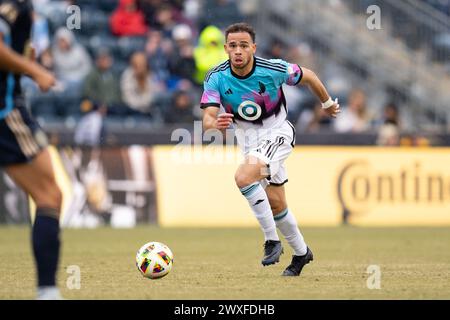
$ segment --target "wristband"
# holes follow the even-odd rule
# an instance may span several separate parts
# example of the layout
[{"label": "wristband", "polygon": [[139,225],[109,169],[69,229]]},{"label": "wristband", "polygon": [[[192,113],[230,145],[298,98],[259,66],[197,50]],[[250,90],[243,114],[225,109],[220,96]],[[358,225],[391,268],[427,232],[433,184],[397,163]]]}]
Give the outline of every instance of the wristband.
[{"label": "wristband", "polygon": [[327,100],[327,101],[322,103],[322,107],[323,109],[327,109],[329,108],[336,103],[337,103],[337,97],[335,101],[333,101],[331,97]]}]

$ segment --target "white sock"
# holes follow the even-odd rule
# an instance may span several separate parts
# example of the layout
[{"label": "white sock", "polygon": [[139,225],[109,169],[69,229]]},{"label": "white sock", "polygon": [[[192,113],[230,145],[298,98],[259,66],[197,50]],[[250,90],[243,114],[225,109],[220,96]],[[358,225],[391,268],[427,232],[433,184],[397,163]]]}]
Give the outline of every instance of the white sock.
[{"label": "white sock", "polygon": [[255,183],[240,189],[241,193],[243,194],[248,201],[252,210],[260,225],[264,234],[265,241],[269,240],[273,240],[280,241],[276,230],[276,226],[266,192],[262,187],[259,182]]},{"label": "white sock", "polygon": [[288,243],[292,247],[294,251],[294,255],[301,256],[305,255],[307,251],[307,246],[301,233],[298,227],[297,222],[295,217],[289,209],[287,209],[282,212],[274,217],[276,224]]}]

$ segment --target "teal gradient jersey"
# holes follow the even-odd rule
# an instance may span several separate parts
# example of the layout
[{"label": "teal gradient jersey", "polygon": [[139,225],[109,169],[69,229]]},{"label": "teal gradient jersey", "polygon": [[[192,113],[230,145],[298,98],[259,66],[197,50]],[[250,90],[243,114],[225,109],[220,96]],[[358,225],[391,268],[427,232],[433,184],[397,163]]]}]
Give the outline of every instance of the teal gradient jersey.
[{"label": "teal gradient jersey", "polygon": [[234,114],[234,119],[237,124],[247,125],[270,126],[274,123],[280,124],[286,119],[287,111],[286,102],[282,88],[283,84],[294,86],[301,81],[303,74],[301,67],[296,64],[292,64],[280,59],[265,59],[258,57],[254,57],[254,63],[251,72],[247,75],[243,77],[236,74],[231,69],[229,60],[228,60],[212,69],[206,76],[204,82],[204,91],[201,100],[201,108],[211,107],[219,107],[222,105],[226,112]]}]

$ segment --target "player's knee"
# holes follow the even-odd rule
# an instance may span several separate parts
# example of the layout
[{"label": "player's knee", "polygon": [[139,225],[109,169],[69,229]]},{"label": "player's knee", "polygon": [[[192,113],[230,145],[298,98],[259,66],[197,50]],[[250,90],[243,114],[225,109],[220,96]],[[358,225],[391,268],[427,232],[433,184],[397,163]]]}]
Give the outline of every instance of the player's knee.
[{"label": "player's knee", "polygon": [[62,196],[60,192],[52,192],[54,193],[48,195],[47,197],[36,200],[36,206],[39,208],[50,208],[55,209],[58,213],[58,217],[61,210],[62,204]]},{"label": "player's knee", "polygon": [[59,212],[61,210],[62,204],[63,196],[61,191],[58,185],[55,183],[52,187],[51,195],[50,196],[50,200],[53,205],[54,208],[58,209]]},{"label": "player's knee", "polygon": [[61,210],[63,197],[62,193],[59,187],[55,181],[48,181],[43,188],[43,192],[36,194],[34,198],[37,207],[40,207],[56,209],[58,212]]},{"label": "player's knee", "polygon": [[274,200],[270,201],[271,210],[272,210],[274,216],[275,216],[283,212],[287,207],[284,201],[280,200]]},{"label": "player's knee", "polygon": [[244,172],[237,171],[235,175],[235,182],[238,188],[240,188],[240,189],[250,185],[256,182],[254,178],[250,175],[249,175]]}]

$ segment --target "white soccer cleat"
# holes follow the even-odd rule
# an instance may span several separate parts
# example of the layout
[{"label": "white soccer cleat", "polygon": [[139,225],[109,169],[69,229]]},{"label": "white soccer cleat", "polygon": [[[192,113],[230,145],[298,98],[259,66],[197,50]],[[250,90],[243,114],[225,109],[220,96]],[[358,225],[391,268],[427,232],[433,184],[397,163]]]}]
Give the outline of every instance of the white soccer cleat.
[{"label": "white soccer cleat", "polygon": [[60,293],[58,288],[54,286],[49,286],[47,287],[39,287],[37,290],[37,295],[36,300],[64,300]]}]

